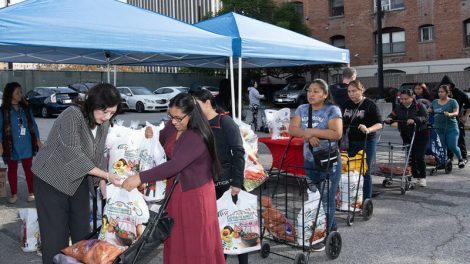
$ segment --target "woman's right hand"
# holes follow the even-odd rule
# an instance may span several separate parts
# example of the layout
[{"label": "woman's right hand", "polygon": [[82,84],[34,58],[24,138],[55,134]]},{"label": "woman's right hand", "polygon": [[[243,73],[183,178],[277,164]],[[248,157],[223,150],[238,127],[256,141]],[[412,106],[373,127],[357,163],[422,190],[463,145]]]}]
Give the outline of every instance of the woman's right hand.
[{"label": "woman's right hand", "polygon": [[121,186],[123,181],[120,176],[119,176],[115,174],[108,174],[108,178],[109,182],[118,187],[120,187]]},{"label": "woman's right hand", "polygon": [[314,147],[318,147],[320,145],[320,141],[319,138],[315,137],[310,137],[308,140],[311,146]]}]

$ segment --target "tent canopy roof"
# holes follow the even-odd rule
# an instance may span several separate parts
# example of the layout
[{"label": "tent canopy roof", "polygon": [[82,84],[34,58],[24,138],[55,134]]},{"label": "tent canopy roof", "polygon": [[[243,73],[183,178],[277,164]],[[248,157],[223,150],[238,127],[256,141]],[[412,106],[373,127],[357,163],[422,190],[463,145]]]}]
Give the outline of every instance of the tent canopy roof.
[{"label": "tent canopy roof", "polygon": [[234,56],[243,58],[243,67],[266,67],[297,66],[315,64],[342,63],[349,63],[349,51],[346,49],[341,49],[301,34],[270,24],[232,12],[195,24],[195,26],[208,31],[231,37],[233,40],[233,46]]},{"label": "tent canopy roof", "polygon": [[225,67],[226,58],[232,54],[231,45],[231,38],[206,31],[177,20],[114,0],[29,0],[0,9],[0,61],[38,63],[91,64],[108,64],[121,65],[154,65],[200,67],[209,67],[209,63],[214,64],[221,63],[220,67]]}]

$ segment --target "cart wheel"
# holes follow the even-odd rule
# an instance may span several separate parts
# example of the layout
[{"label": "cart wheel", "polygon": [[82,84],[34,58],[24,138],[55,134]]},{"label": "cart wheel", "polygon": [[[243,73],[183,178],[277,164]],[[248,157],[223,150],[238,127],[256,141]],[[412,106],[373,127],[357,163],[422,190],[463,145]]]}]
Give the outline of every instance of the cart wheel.
[{"label": "cart wheel", "polygon": [[406,189],[404,187],[400,187],[401,194],[404,195],[406,193]]},{"label": "cart wheel", "polygon": [[436,168],[435,170],[434,168],[430,170],[429,175],[429,176],[433,176],[436,171]]},{"label": "cart wheel", "polygon": [[365,199],[363,202],[362,209],[362,213],[364,221],[368,221],[371,217],[373,214],[373,203],[371,199]]},{"label": "cart wheel", "polygon": [[384,188],[389,187],[393,184],[392,183],[390,180],[386,179],[384,179],[382,183],[382,185]]},{"label": "cart wheel", "polygon": [[452,172],[452,160],[447,160],[445,167],[445,173],[448,174]]},{"label": "cart wheel", "polygon": [[298,253],[295,255],[294,264],[306,264],[306,262],[305,255],[302,253]]},{"label": "cart wheel", "polygon": [[332,231],[327,237],[326,241],[325,250],[326,256],[330,259],[336,259],[340,254],[342,246],[342,239],[340,233],[336,231]]},{"label": "cart wheel", "polygon": [[353,217],[348,213],[347,217],[346,218],[346,223],[348,226],[352,226],[352,225],[354,221]]},{"label": "cart wheel", "polygon": [[263,259],[268,257],[270,253],[270,246],[268,242],[264,241],[262,244],[260,254]]}]

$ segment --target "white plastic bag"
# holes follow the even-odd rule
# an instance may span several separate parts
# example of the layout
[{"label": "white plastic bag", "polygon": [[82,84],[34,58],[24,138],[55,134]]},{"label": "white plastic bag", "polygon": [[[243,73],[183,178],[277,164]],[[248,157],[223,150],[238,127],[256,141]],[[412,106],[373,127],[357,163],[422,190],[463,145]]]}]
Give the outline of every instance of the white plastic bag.
[{"label": "white plastic bag", "polygon": [[288,130],[290,122],[290,108],[283,108],[279,110],[267,109],[266,108],[265,112],[268,128],[272,139],[278,139],[289,138]]},{"label": "white plastic bag", "polygon": [[108,172],[119,175],[123,179],[136,174],[139,168],[139,153],[138,153],[141,143],[144,138],[142,131],[133,129],[118,125],[115,125],[109,129],[106,145],[108,160]]},{"label": "white plastic bag", "polygon": [[229,254],[236,255],[258,250],[260,250],[260,232],[258,214],[258,209],[257,196],[241,190],[238,196],[237,204],[234,204],[232,199],[231,190],[227,190],[217,202],[218,214],[218,218],[224,254]]},{"label": "white plastic bag", "polygon": [[261,164],[258,159],[258,138],[251,128],[251,126],[245,123],[239,121],[235,119],[236,122],[239,127],[242,138],[244,150],[245,150],[245,160],[244,181],[243,185],[246,191],[250,192],[262,184],[267,179],[268,175]]},{"label": "white plastic bag", "polygon": [[[318,243],[322,241],[326,234],[326,218],[323,207],[319,202],[320,200],[320,195],[319,191],[311,192],[313,191],[307,190],[308,199],[304,203],[304,212],[300,211],[297,218],[297,230],[299,230],[297,237],[297,244],[306,246],[310,245],[310,239],[312,239],[312,245]],[[317,217],[315,232],[312,232],[314,223]],[[303,237],[301,231],[303,229]],[[318,219],[317,216],[317,209],[318,211]],[[319,204],[320,206],[319,211],[318,208]]]},{"label": "white plastic bag", "polygon": [[[354,210],[354,207],[359,210],[362,206],[363,198],[363,177],[360,177],[360,183],[359,180],[359,172],[355,170],[349,172],[349,185],[348,182],[348,173],[343,173],[341,176],[337,193],[336,202],[336,208],[340,210],[348,211],[348,205],[350,210]],[[356,191],[358,196],[356,201]],[[350,200],[351,204],[348,204]],[[347,191],[349,187],[349,192]]]},{"label": "white plastic bag", "polygon": [[21,230],[21,247],[24,252],[33,252],[37,250],[40,246],[40,241],[39,228],[37,212],[35,208],[24,208],[19,210],[19,216],[22,221]]},{"label": "white plastic bag", "polygon": [[143,223],[147,222],[149,218],[149,209],[141,193],[136,188],[129,192],[122,188],[109,184],[106,189],[107,195],[107,200],[103,215],[102,226],[98,239],[103,240],[118,246],[128,246],[140,237],[144,228]]}]

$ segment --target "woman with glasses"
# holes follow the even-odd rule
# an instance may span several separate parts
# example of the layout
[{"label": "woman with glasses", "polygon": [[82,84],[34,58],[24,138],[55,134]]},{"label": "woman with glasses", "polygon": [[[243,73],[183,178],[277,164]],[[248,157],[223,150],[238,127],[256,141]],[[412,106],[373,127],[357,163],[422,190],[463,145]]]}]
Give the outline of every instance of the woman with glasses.
[{"label": "woman with glasses", "polygon": [[404,145],[410,144],[414,133],[415,135],[411,150],[409,163],[412,169],[412,177],[416,179],[418,185],[422,187],[427,186],[426,179],[426,173],[425,154],[429,138],[428,119],[428,113],[425,106],[415,100],[413,92],[411,89],[405,89],[400,92],[400,103],[384,121],[385,122],[390,124],[394,122],[398,122],[398,128]]},{"label": "woman with glasses", "polygon": [[[375,158],[377,140],[376,139],[376,132],[382,128],[382,118],[379,110],[376,104],[363,96],[365,90],[362,84],[359,80],[353,80],[348,85],[348,96],[349,98],[342,107],[344,136],[342,140],[348,139],[348,155],[353,156],[359,151],[365,148],[367,166],[371,169],[372,162]],[[364,176],[364,182],[363,195],[364,199],[368,199],[372,197],[372,180],[370,174],[370,169],[368,169]],[[367,137],[367,142],[365,141]]]},{"label": "woman with glasses", "polygon": [[431,104],[429,111],[430,113],[434,113],[434,126],[437,132],[442,145],[443,145],[444,149],[448,149],[454,153],[458,158],[458,164],[459,168],[464,168],[465,164],[459,147],[458,146],[459,131],[457,118],[459,114],[459,106],[456,100],[449,97],[450,93],[450,89],[448,85],[441,85],[438,90],[438,97],[440,98],[434,100]]},{"label": "woman with glasses", "polygon": [[[208,119],[215,137],[216,148],[218,157],[222,167],[220,180],[215,183],[216,187],[216,195],[218,200],[229,188],[233,197],[237,196],[243,185],[245,163],[244,158],[245,152],[242,139],[238,125],[229,116],[220,114],[216,110],[216,106],[214,98],[209,91],[203,89],[191,92],[195,98],[202,110],[206,118]],[[239,264],[248,264],[248,253],[238,255]]]},{"label": "woman with glasses", "polygon": [[3,96],[3,102],[0,113],[0,138],[2,142],[0,145],[0,154],[8,168],[7,172],[11,195],[8,202],[12,204],[17,202],[18,162],[21,161],[27,182],[28,193],[27,202],[33,202],[35,198],[34,194],[33,185],[32,161],[35,154],[41,145],[38,128],[31,110],[26,101],[23,97],[21,85],[16,82],[12,82],[5,85]]},{"label": "woman with glasses", "polygon": [[180,173],[180,183],[176,187],[172,195],[167,208],[169,216],[174,219],[174,224],[169,237],[164,243],[164,264],[182,264],[186,263],[205,264],[217,264],[225,263],[219,229],[214,181],[219,179],[220,165],[217,155],[214,135],[207,120],[195,99],[189,93],[180,93],[170,100],[169,107],[169,120],[160,132],[159,137],[160,142],[164,148],[168,161],[149,170],[141,172],[137,175],[129,177],[123,182],[122,186],[129,191],[137,187],[143,182],[147,183],[167,179],[167,191],[171,185],[176,175]]}]

